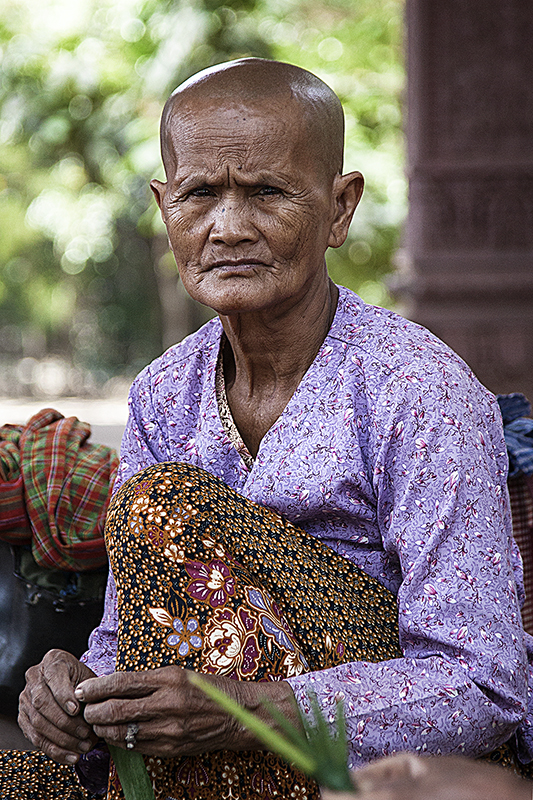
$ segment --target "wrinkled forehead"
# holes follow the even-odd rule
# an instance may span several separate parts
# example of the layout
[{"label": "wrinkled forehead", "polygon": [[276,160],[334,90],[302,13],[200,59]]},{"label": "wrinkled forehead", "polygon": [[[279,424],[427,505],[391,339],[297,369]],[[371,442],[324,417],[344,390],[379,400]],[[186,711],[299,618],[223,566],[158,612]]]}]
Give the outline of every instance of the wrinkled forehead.
[{"label": "wrinkled forehead", "polygon": [[304,106],[288,93],[285,97],[275,96],[249,101],[226,96],[215,96],[175,101],[166,118],[162,131],[162,143],[163,157],[167,167],[169,160],[175,164],[181,160],[181,155],[185,153],[189,156],[195,149],[206,153],[238,148],[249,157],[266,145],[270,147],[278,141],[281,147],[288,148],[291,152],[295,147],[305,146],[311,138],[311,130]]},{"label": "wrinkled forehead", "polygon": [[220,138],[213,120],[223,119],[227,122],[229,115],[234,114],[231,126],[226,125],[225,134],[232,130],[232,137],[242,127],[244,136],[251,133],[250,116],[254,117],[253,135],[257,140],[261,126],[267,133],[275,128],[273,120],[282,121],[284,128],[284,144],[296,142],[311,151],[323,174],[330,178],[342,170],[344,135],[344,118],[341,103],[333,91],[321,80],[307,71],[293,65],[258,59],[244,59],[217,66],[197,74],[179,86],[164,107],[161,128],[161,140],[163,160],[167,170],[184,146],[183,129],[193,140],[201,136],[201,130],[209,128],[213,136]]},{"label": "wrinkled forehead", "polygon": [[336,174],[342,170],[342,135],[324,123],[323,114],[308,115],[309,105],[299,102],[297,98],[273,98],[267,103],[263,101],[245,102],[232,98],[221,103],[212,98],[207,101],[176,105],[168,116],[162,139],[162,153],[167,179],[181,179],[183,172],[193,165],[198,168],[204,161],[212,175],[225,165],[241,168],[249,173],[257,172],[294,183],[330,184]]}]

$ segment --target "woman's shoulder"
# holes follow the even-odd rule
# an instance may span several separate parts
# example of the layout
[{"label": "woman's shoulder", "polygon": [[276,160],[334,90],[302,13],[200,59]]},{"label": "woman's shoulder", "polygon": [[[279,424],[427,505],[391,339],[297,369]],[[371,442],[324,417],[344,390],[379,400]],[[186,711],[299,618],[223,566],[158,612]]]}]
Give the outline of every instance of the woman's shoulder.
[{"label": "woman's shoulder", "polygon": [[469,367],[458,354],[426,328],[390,310],[368,304],[352,291],[340,286],[338,310],[330,334],[347,353],[347,359],[357,365],[367,390],[372,394],[384,392],[401,395],[413,389],[433,387],[432,392],[452,387],[452,392],[465,395],[471,393],[477,397],[478,403],[487,400],[492,406],[494,396],[481,385]]},{"label": "woman's shoulder", "polygon": [[142,384],[148,381],[152,386],[164,380],[166,375],[171,374],[174,381],[179,374],[188,371],[188,367],[193,366],[195,370],[199,370],[218,355],[222,327],[218,318],[214,318],[182,340],[168,348],[164,353],[149,364],[137,375],[134,384]]},{"label": "woman's shoulder", "polygon": [[358,353],[360,359],[375,370],[380,364],[387,373],[397,368],[431,362],[461,371],[470,370],[460,356],[429,330],[391,310],[365,303],[356,293],[344,287],[339,287],[339,299],[338,310],[330,334]]},{"label": "woman's shoulder", "polygon": [[330,333],[343,339],[346,343],[370,350],[378,348],[378,352],[393,354],[397,352],[399,347],[408,348],[417,345],[416,352],[431,346],[453,351],[426,328],[403,317],[398,313],[385,308],[367,303],[353,291],[345,287],[339,286],[339,299],[337,313]]}]

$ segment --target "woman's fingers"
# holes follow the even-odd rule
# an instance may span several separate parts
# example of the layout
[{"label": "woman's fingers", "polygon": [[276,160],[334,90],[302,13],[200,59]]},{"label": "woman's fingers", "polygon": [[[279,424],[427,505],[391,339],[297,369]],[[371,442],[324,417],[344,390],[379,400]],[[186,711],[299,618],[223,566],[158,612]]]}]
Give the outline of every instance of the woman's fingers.
[{"label": "woman's fingers", "polygon": [[172,666],[144,672],[118,672],[114,674],[84,681],[76,690],[76,699],[86,704],[84,714],[87,722],[98,736],[114,744],[124,747],[128,724],[135,722],[139,724],[136,749],[143,753],[164,755],[193,754],[214,749],[223,749],[229,742],[228,730],[234,726],[234,720],[187,680],[187,671],[179,667]]},{"label": "woman's fingers", "polygon": [[30,739],[36,748],[46,753],[49,757],[62,764],[75,764],[82,753],[88,752],[93,746],[96,740],[93,736],[81,739],[70,736],[63,731],[52,726],[44,719],[38,720],[34,713],[31,720],[22,708],[18,719],[19,725],[26,737]]},{"label": "woman's fingers", "polygon": [[40,665],[43,679],[50,691],[55,701],[68,715],[73,716],[80,713],[80,705],[74,694],[75,687],[81,680],[95,674],[89,668],[82,664],[71,654],[65,651],[57,650],[51,650],[44,657]]},{"label": "woman's fingers", "polygon": [[63,651],[55,650],[47,653],[40,664],[29,669],[26,674],[26,686],[20,697],[19,706],[19,725],[24,734],[34,746],[61,763],[75,763],[80,754],[90,749],[97,739],[80,712],[80,705],[74,694],[75,685],[80,679],[94,674],[90,669],[79,663],[75,657]]},{"label": "woman's fingers", "polygon": [[77,713],[68,713],[63,709],[69,701],[58,701],[53,688],[49,686],[43,673],[28,677],[27,687],[20,700],[20,705],[25,707],[30,721],[34,722],[42,727],[48,723],[55,728],[62,730],[74,736],[81,737],[87,736],[90,731],[89,727],[85,722],[79,712],[79,704],[76,704]]},{"label": "woman's fingers", "polygon": [[[137,723],[140,729],[136,737],[136,749],[145,754],[174,755],[190,755],[222,749],[254,749],[260,746],[254,736],[201,690],[189,682],[187,670],[176,665],[143,672],[121,672],[85,681],[77,687],[76,694],[78,701],[85,703],[85,719],[99,737],[123,747],[129,723]],[[294,712],[294,697],[289,685],[284,682],[254,684],[250,682],[240,682],[218,676],[204,676],[249,710],[263,717],[268,724],[272,724],[272,719],[262,706],[262,699],[268,699],[286,716]]]},{"label": "woman's fingers", "polygon": [[[180,721],[172,718],[166,719],[151,719],[137,722],[138,730],[135,736],[135,750],[144,754],[165,757],[170,757],[178,755],[189,756],[205,753],[210,748],[186,731]],[[128,724],[95,726],[94,729],[100,738],[111,744],[127,749]],[[216,749],[224,749],[221,742]]]},{"label": "woman's fingers", "polygon": [[80,683],[75,690],[75,698],[80,702],[90,704],[97,703],[112,697],[123,697],[132,698],[145,696],[157,689],[160,682],[157,675],[162,670],[149,670],[151,671],[131,672],[120,671],[105,676],[89,678]]}]

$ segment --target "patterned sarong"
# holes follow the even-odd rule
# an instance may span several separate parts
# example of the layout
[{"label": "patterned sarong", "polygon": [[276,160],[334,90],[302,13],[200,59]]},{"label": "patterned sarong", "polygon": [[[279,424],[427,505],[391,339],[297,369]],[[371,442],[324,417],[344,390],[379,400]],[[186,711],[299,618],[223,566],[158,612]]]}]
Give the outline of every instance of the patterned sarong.
[{"label": "patterned sarong", "polygon": [[[358,659],[376,661],[399,656],[396,598],[377,581],[269,509],[250,502],[204,471],[185,464],[166,463],[151,466],[125,483],[112,500],[106,522],[107,545],[118,591],[119,619],[117,669],[140,670],[176,664],[199,671],[246,680],[277,679]],[[232,798],[243,800],[272,797],[317,800],[318,786],[272,754],[261,751],[241,752],[221,751],[191,758],[144,758],[154,780],[157,800],[168,797],[201,800]],[[73,769],[70,790],[65,784],[68,768],[57,767],[58,785],[54,785],[52,761],[40,792],[25,793],[25,786],[38,784],[17,782],[15,770],[10,773],[13,784],[3,782],[10,756],[29,776],[42,770],[43,755],[32,753],[0,754],[0,774],[3,786],[11,785],[19,800],[84,800],[90,795],[81,790]],[[110,774],[109,800],[124,798],[113,767]]]},{"label": "patterned sarong", "polygon": [[[144,670],[172,664],[242,680],[277,679],[354,660],[376,661],[399,656],[396,598],[378,582],[273,511],[252,503],[203,470],[184,464],[166,463],[152,466],[130,479],[113,498],[106,523],[107,548],[117,584],[119,619],[117,669]],[[210,800],[231,797],[247,800],[270,797],[319,798],[317,785],[270,753],[221,751],[190,758],[145,758],[157,789],[156,800],[168,797]],[[112,771],[110,800],[123,797]]]}]

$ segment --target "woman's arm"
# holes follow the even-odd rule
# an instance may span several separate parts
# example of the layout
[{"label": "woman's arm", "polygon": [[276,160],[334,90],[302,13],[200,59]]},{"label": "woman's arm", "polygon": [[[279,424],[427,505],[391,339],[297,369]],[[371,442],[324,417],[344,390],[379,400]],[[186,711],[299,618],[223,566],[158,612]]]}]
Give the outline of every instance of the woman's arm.
[{"label": "woman's arm", "polygon": [[379,524],[385,550],[398,556],[404,578],[398,594],[400,639],[405,658],[381,663],[358,662],[288,679],[302,711],[309,714],[308,691],[314,691],[325,713],[333,718],[336,697],[344,697],[352,767],[400,750],[477,755],[487,752],[509,738],[525,715],[527,691],[527,663],[515,581],[506,480],[506,456],[498,410],[477,383],[460,374],[454,386],[435,374],[433,381],[418,373],[412,376],[393,376],[395,393],[388,385],[374,405],[373,473]]}]

